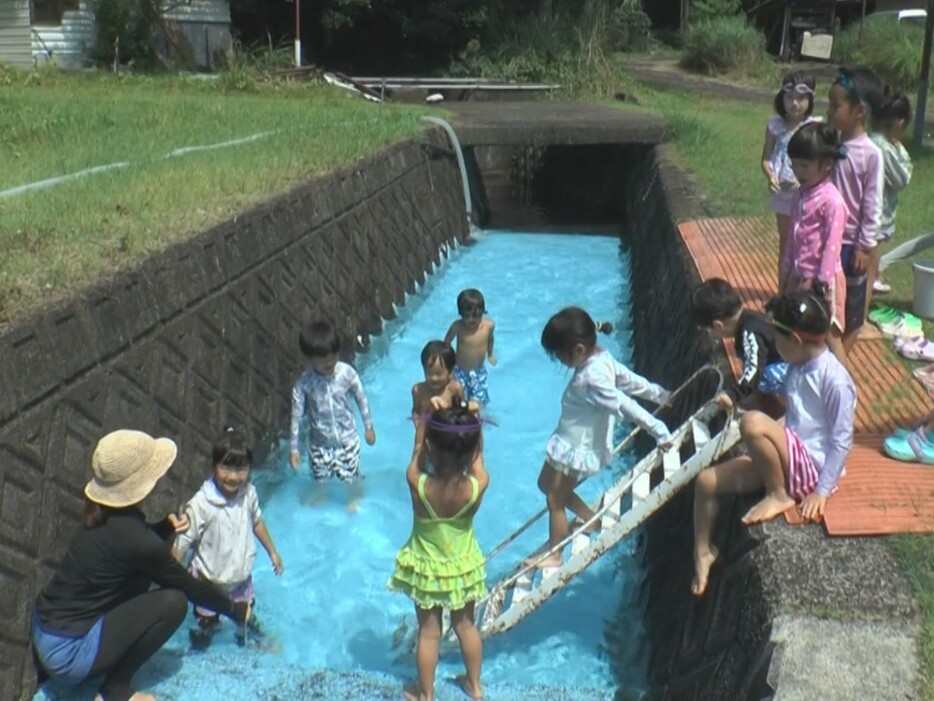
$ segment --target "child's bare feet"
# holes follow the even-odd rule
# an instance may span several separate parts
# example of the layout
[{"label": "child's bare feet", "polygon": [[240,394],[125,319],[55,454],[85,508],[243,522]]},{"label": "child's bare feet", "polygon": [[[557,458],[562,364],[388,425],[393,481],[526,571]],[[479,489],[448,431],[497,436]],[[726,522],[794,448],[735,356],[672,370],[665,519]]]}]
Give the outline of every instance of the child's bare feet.
[{"label": "child's bare feet", "polygon": [[[150,694],[141,692],[136,692],[130,697],[129,701],[157,701],[156,697]],[[103,697],[99,694],[94,696],[94,701],[103,701]]]},{"label": "child's bare feet", "polygon": [[420,686],[416,683],[404,688],[403,691],[403,698],[407,701],[422,701],[428,697],[421,694]]},{"label": "child's bare feet", "polygon": [[710,569],[716,561],[719,554],[717,548],[711,546],[707,552],[703,553],[695,553],[695,576],[692,583],[692,593],[696,596],[702,596],[706,590]]},{"label": "child's bare feet", "polygon": [[457,684],[468,697],[475,701],[483,700],[483,689],[479,682],[475,683],[475,684],[470,681],[467,675],[458,675],[455,680]]},{"label": "child's bare feet", "polygon": [[533,566],[538,569],[553,567],[560,567],[563,561],[560,553],[556,553],[540,561],[540,556],[535,556],[524,561],[523,563],[523,567]]},{"label": "child's bare feet", "polygon": [[746,525],[750,525],[767,521],[779,516],[794,505],[794,500],[786,494],[782,497],[767,494],[764,498],[750,509],[741,520]]},{"label": "child's bare feet", "polygon": [[[601,521],[598,519],[583,530],[584,534],[591,535],[598,533],[601,529]],[[569,534],[573,532],[581,531],[584,522],[578,518],[575,518],[569,525]]]}]

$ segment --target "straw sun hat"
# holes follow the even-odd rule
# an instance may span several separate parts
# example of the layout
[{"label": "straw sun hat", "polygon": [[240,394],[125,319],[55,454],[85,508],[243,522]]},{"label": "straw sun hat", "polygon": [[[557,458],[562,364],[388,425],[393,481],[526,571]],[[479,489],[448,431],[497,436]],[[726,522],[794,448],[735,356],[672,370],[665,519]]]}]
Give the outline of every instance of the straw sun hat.
[{"label": "straw sun hat", "polygon": [[85,495],[91,500],[104,506],[119,508],[139,503],[150,493],[159,479],[165,474],[176,458],[178,446],[168,438],[154,438],[145,433],[131,430],[118,430],[104,436],[97,445],[91,460],[92,478],[85,488]]}]

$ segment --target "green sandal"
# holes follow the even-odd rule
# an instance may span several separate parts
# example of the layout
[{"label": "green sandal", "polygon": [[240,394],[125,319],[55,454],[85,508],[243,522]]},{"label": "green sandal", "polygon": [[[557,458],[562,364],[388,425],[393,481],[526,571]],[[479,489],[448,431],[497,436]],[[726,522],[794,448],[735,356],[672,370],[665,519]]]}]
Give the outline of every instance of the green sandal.
[{"label": "green sandal", "polygon": [[894,308],[880,305],[876,307],[869,313],[868,318],[873,324],[894,323],[901,316],[901,312]]}]

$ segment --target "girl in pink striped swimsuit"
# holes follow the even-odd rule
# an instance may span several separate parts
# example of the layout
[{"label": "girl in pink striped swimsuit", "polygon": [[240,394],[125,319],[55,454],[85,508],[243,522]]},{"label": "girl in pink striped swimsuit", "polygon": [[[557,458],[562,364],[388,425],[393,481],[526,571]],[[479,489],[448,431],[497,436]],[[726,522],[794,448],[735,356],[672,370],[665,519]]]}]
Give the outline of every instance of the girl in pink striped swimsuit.
[{"label": "girl in pink striped swimsuit", "polygon": [[793,195],[790,233],[780,265],[780,288],[782,292],[797,289],[809,290],[826,297],[831,313],[830,331],[827,337],[827,345],[841,363],[846,363],[846,355],[842,341],[844,330],[846,290],[846,280],[841,263],[841,249],[847,214],[846,205],[840,193],[829,179],[837,160],[845,156],[834,127],[821,123],[811,123],[800,128],[791,139],[788,146],[788,153],[800,187]]}]

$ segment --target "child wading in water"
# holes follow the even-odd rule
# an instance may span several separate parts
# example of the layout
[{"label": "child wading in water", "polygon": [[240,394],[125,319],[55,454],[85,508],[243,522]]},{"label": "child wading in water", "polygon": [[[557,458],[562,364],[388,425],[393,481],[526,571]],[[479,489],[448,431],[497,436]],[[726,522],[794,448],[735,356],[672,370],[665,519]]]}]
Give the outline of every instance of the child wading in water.
[{"label": "child wading in water", "polygon": [[463,386],[452,377],[456,361],[455,353],[451,346],[442,341],[434,340],[426,344],[421,353],[421,362],[426,379],[412,386],[412,420],[416,427],[415,446],[416,450],[422,446],[425,432],[423,418],[432,411],[458,406],[465,401]]},{"label": "child wading in water", "polygon": [[781,290],[785,291],[799,288],[811,291],[817,282],[825,289],[831,316],[827,344],[840,362],[846,364],[846,354],[842,341],[846,308],[846,282],[841,261],[841,248],[847,213],[846,204],[829,177],[842,153],[835,128],[827,124],[813,123],[800,128],[789,142],[788,151],[801,188],[794,194],[790,233],[781,264]]},{"label": "child wading in water", "polygon": [[[484,557],[474,536],[473,520],[489,482],[481,451],[481,421],[463,406],[433,412],[425,422],[426,450],[417,451],[409,465],[406,476],[411,498],[414,520],[410,538],[397,555],[395,570],[388,583],[389,589],[405,594],[414,601],[419,629],[417,651],[418,685],[405,689],[404,694],[409,701],[431,701],[434,697],[434,682],[442,629],[442,611],[450,609],[452,625],[460,643],[467,674],[456,679],[469,698],[480,699],[484,695],[481,684],[482,642],[474,621],[474,604],[486,595]],[[423,471],[429,459],[435,472],[430,475]]]},{"label": "child wading in water", "polygon": [[[661,405],[667,401],[670,392],[632,372],[615,360],[609,352],[597,345],[596,332],[608,333],[613,329],[608,323],[596,324],[585,310],[569,306],[550,318],[542,333],[541,342],[546,353],[575,371],[562,397],[562,412],[558,425],[547,444],[545,460],[537,484],[545,495],[549,514],[549,547],[554,547],[569,534],[565,509],[569,508],[585,523],[594,514],[574,490],[579,482],[607,466],[613,458],[613,427],[615,418],[633,421],[650,433],[663,448],[671,437],[667,427],[633,400],[629,394]],[[532,560],[539,567],[559,566],[563,556],[558,552],[542,561]]]},{"label": "child wading in water", "polygon": [[787,151],[788,142],[799,127],[811,121],[814,104],[815,82],[813,75],[801,72],[793,72],[783,78],[781,88],[774,98],[774,108],[776,115],[769,120],[766,130],[761,165],[771,193],[770,206],[775,213],[779,238],[779,261],[783,256],[788,236],[792,211],[792,196],[798,185]]},{"label": "child wading in water", "polygon": [[484,318],[485,310],[485,301],[481,291],[474,289],[465,289],[458,295],[457,306],[460,319],[453,322],[445,335],[444,343],[451,345],[456,338],[456,366],[453,373],[455,378],[463,387],[468,400],[475,400],[483,405],[489,402],[488,385],[488,372],[483,362],[487,357],[491,365],[495,366],[497,361],[493,352],[495,323],[492,319]]},{"label": "child wading in water", "polygon": [[[206,579],[220,588],[235,602],[242,601],[255,607],[252,571],[256,553],[254,536],[259,539],[269,556],[276,574],[282,575],[284,566],[263,520],[255,488],[249,481],[253,452],[239,431],[229,427],[217,440],[212,450],[213,474],[184,508],[190,527],[176,538],[175,557],[183,563],[191,555],[190,570],[195,577]],[[190,631],[192,647],[204,650],[210,643],[220,619],[216,612],[196,605],[195,612],[199,627]],[[262,635],[255,614],[247,625],[252,634]],[[242,630],[237,632],[237,642],[242,645],[245,639]]]},{"label": "child wading in water", "polygon": [[881,152],[867,134],[867,125],[879,106],[882,96],[882,83],[870,69],[855,67],[841,70],[829,93],[828,122],[839,131],[847,156],[839,161],[830,176],[846,204],[848,213],[842,247],[842,264],[847,283],[845,327],[843,343],[847,353],[853,348],[866,318],[867,298],[867,282],[872,252],[878,241],[883,200],[884,172]]},{"label": "child wading in water", "polygon": [[772,519],[797,503],[805,520],[816,520],[822,517],[827,500],[835,489],[851,447],[856,403],[856,390],[849,373],[828,349],[826,339],[831,323],[825,301],[805,290],[792,290],[770,300],[766,309],[771,315],[778,350],[790,365],[784,386],[787,409],[784,425],[759,412],[750,411],[741,418],[740,431],[748,453],[700,472],[696,480],[694,514],[695,546],[695,576],[691,591],[700,596],[706,591],[709,572],[718,555],[711,538],[721,495],[757,492],[765,488],[765,496],[746,513],[742,520],[747,525]]},{"label": "child wading in water", "polygon": [[300,347],[307,360],[308,366],[293,387],[290,433],[290,464],[297,472],[300,459],[298,442],[301,422],[307,412],[310,426],[309,437],[309,458],[313,478],[320,483],[334,476],[353,487],[347,510],[354,511],[360,491],[360,441],[351,400],[355,401],[363,420],[367,445],[374,445],[376,438],[367,398],[358,374],[352,366],[339,360],[340,339],[332,325],[322,321],[313,324],[299,336]]},{"label": "child wading in water", "polygon": [[[901,93],[890,94],[886,93],[873,121],[873,126],[877,130],[870,136],[882,153],[884,176],[883,203],[878,240],[878,245],[872,250],[869,275],[870,289],[872,293],[883,294],[890,292],[892,288],[883,281],[878,269],[882,251],[882,245],[891,241],[895,233],[896,214],[899,192],[909,184],[913,168],[911,158],[900,140],[911,121],[911,108],[909,99]],[[871,295],[867,294],[867,313]]]}]

